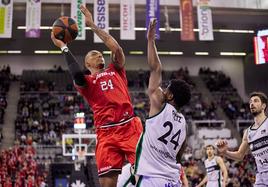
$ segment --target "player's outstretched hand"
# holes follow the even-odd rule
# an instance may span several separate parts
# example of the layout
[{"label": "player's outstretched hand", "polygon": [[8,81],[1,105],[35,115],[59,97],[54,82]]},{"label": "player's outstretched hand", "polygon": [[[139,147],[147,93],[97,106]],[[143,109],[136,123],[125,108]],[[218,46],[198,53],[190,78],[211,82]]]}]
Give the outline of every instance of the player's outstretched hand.
[{"label": "player's outstretched hand", "polygon": [[61,48],[66,45],[64,42],[56,38],[55,37],[52,31],[51,33],[51,40],[53,41],[54,45],[60,48]]},{"label": "player's outstretched hand", "polygon": [[147,34],[147,37],[148,41],[152,41],[155,40],[156,36],[156,28],[157,20],[154,18],[150,21],[149,26]]},{"label": "player's outstretched hand", "polygon": [[220,139],[222,140],[218,140],[216,143],[217,148],[219,152],[224,154],[228,149],[228,142],[226,140]]},{"label": "player's outstretched hand", "polygon": [[81,5],[80,8],[81,12],[84,14],[85,18],[85,22],[87,26],[91,27],[94,23],[93,19],[92,14],[84,5]]}]

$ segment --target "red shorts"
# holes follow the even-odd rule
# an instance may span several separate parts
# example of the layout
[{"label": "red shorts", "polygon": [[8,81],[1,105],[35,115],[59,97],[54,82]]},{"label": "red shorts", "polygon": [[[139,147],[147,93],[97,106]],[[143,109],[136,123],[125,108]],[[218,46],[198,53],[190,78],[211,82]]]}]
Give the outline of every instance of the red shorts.
[{"label": "red shorts", "polygon": [[96,159],[98,171],[99,176],[103,175],[111,171],[118,171],[120,172],[124,162],[127,159],[131,164],[135,164],[135,157],[136,145],[138,141],[143,129],[141,121],[138,117],[134,117],[131,121],[125,124],[118,126],[110,127],[97,130],[97,138],[96,155]]}]

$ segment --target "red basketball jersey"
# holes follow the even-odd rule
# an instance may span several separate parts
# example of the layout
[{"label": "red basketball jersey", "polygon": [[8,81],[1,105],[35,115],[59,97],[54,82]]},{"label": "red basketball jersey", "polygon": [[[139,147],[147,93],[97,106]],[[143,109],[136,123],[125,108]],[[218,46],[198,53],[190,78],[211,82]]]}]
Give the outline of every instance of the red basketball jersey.
[{"label": "red basketball jersey", "polygon": [[91,75],[85,76],[87,83],[87,87],[80,87],[75,85],[76,89],[82,94],[92,108],[94,115],[94,123],[97,128],[103,125],[105,125],[119,122],[125,119],[127,119],[133,116],[133,108],[129,94],[127,84],[126,72],[123,68],[119,70],[116,69],[113,63],[112,63],[102,72]]}]

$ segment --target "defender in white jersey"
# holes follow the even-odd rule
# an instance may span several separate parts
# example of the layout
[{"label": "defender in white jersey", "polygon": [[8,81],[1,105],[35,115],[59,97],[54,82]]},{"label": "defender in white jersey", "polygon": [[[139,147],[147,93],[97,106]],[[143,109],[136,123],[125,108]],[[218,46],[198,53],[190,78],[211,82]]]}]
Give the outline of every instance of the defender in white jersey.
[{"label": "defender in white jersey", "polygon": [[139,178],[136,186],[151,187],[180,187],[179,172],[179,162],[184,148],[186,136],[186,124],[184,116],[178,111],[181,107],[188,103],[191,97],[190,87],[185,81],[179,80],[171,80],[167,88],[163,90],[161,89],[162,79],[161,74],[162,70],[162,66],[158,56],[155,44],[155,33],[156,21],[155,19],[150,22],[147,36],[148,40],[148,62],[150,69],[150,76],[148,88],[148,94],[150,101],[150,107],[149,116],[145,123],[144,129],[136,150],[136,159],[134,172]]},{"label": "defender in white jersey", "polygon": [[208,158],[205,161],[205,166],[207,174],[204,178],[197,186],[197,187],[201,187],[202,186],[206,183],[206,187],[225,187],[226,185],[228,174],[227,170],[222,158],[218,156],[215,156],[215,149],[213,145],[208,145],[204,148],[206,149],[206,153]]},{"label": "defender in white jersey", "polygon": [[256,180],[254,186],[257,187],[268,187],[268,122],[267,117],[265,113],[267,106],[267,97],[264,93],[260,92],[254,92],[250,94],[250,100],[249,102],[251,114],[254,116],[254,124],[252,125],[244,132],[243,139],[238,151],[234,152],[228,150],[228,143],[224,140],[220,140],[217,142],[218,150],[224,154],[228,157],[232,159],[238,160],[242,160],[249,149],[251,150],[252,154],[255,159],[255,161],[257,168]]}]

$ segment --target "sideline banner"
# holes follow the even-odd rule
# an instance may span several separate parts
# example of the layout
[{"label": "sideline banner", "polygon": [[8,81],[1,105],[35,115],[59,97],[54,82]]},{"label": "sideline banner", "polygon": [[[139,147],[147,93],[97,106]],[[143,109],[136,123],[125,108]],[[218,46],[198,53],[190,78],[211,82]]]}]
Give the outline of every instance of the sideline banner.
[{"label": "sideline banner", "polygon": [[71,17],[77,22],[78,26],[78,35],[76,39],[77,40],[84,40],[86,39],[85,22],[85,18],[83,14],[80,10],[80,6],[81,4],[85,6],[86,4],[86,0],[72,0],[71,3]]},{"label": "sideline banner", "polygon": [[184,41],[195,41],[195,37],[193,29],[194,29],[193,14],[193,9],[192,0],[180,0],[180,25],[182,30],[181,33],[181,40]]},{"label": "sideline banner", "polygon": [[12,29],[13,11],[13,0],[0,0],[0,38],[11,38],[12,36]]},{"label": "sideline banner", "polygon": [[120,5],[120,39],[123,40],[135,40],[135,2],[131,0],[121,0]]},{"label": "sideline banner", "polygon": [[209,1],[211,0],[198,0],[197,11],[198,20],[199,36],[199,40],[204,41],[210,41],[214,40],[213,31],[213,26],[211,9],[209,6]]},{"label": "sideline banner", "polygon": [[[159,0],[146,0],[146,27],[148,31],[148,29],[150,21],[152,18],[156,18],[157,22],[156,29],[156,39],[160,39],[160,29],[159,31],[160,25],[160,5]],[[147,32],[146,33],[146,38],[147,36]]]},{"label": "sideline banner", "polygon": [[26,29],[25,36],[28,38],[39,38],[40,36],[40,32],[41,14],[41,0],[27,0],[26,9]]},{"label": "sideline banner", "polygon": [[[101,0],[103,1],[98,0],[94,0],[94,23],[101,29],[108,33],[109,31],[109,19],[108,4],[108,0]],[[102,41],[94,32],[94,42],[97,43],[101,43]]]}]

